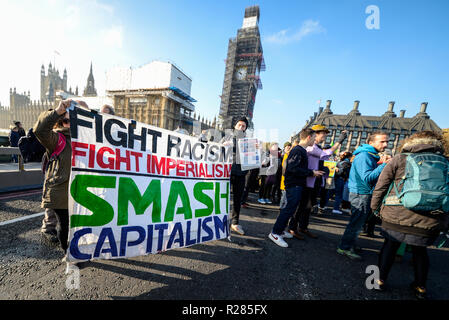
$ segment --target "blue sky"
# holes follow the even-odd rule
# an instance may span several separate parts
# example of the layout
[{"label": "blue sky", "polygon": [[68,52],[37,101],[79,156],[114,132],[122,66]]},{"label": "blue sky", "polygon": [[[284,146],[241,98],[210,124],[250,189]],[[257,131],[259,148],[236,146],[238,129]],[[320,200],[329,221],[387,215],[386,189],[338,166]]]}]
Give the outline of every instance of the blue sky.
[{"label": "blue sky", "polygon": [[[104,72],[115,65],[137,67],[156,59],[173,61],[193,79],[191,95],[198,100],[195,107],[199,113],[210,119],[218,114],[224,74],[228,39],[235,36],[242,23],[245,7],[258,3],[261,12],[259,25],[267,68],[261,75],[263,90],[258,90],[253,120],[257,129],[278,130],[276,140],[282,143],[295,131],[299,130],[318,107],[317,100],[332,100],[332,111],[337,114],[349,113],[355,100],[360,100],[360,113],[367,115],[379,115],[384,113],[390,101],[396,101],[394,112],[406,109],[406,116],[412,116],[419,112],[421,102],[429,102],[427,112],[442,129],[449,127],[447,103],[449,88],[449,2],[444,0],[416,1],[389,0],[303,1],[208,1],[204,0],[182,1],[86,1],[45,0],[37,1],[3,1],[0,5],[0,25],[3,34],[3,41],[14,42],[17,52],[3,53],[0,65],[6,75],[0,82],[0,103],[8,105],[9,87],[16,87],[19,92],[30,90],[33,99],[38,99],[40,65],[55,61],[59,69],[67,68],[70,86],[84,88],[91,60],[98,91],[104,90]],[[364,11],[369,4],[379,7],[380,30],[368,30],[364,22],[370,15]],[[43,32],[47,33],[47,39],[37,36]],[[26,18],[28,25],[19,27]],[[54,55],[56,49],[61,55]]]}]

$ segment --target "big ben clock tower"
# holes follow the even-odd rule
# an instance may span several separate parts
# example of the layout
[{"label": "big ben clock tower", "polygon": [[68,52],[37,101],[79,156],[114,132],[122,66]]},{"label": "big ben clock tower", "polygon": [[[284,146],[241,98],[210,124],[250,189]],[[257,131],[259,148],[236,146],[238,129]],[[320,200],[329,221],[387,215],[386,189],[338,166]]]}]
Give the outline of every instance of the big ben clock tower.
[{"label": "big ben clock tower", "polygon": [[238,29],[237,37],[229,40],[224,81],[221,100],[219,119],[223,129],[231,129],[235,119],[242,116],[246,116],[249,121],[249,127],[253,127],[252,121],[257,90],[263,88],[260,79],[260,71],[265,71],[265,66],[258,25],[260,12],[258,6],[246,7],[242,28]]}]

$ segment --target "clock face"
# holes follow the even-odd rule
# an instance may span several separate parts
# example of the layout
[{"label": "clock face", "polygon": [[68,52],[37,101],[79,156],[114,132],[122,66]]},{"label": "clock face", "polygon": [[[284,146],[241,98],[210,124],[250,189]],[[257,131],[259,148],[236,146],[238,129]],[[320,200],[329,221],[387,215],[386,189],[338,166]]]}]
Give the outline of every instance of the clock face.
[{"label": "clock face", "polygon": [[239,80],[244,80],[246,77],[247,72],[247,68],[245,67],[239,67],[238,69],[237,67],[236,74],[236,78]]}]

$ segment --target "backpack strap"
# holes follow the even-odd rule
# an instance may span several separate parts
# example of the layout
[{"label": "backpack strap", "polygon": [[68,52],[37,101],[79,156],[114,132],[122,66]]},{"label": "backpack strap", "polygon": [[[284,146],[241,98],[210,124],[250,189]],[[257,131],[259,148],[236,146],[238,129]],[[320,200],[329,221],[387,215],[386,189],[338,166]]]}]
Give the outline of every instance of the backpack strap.
[{"label": "backpack strap", "polygon": [[66,139],[64,135],[62,133],[58,132],[57,132],[59,136],[57,145],[53,152],[50,156],[49,158],[52,159],[56,158],[64,149],[66,144]]}]

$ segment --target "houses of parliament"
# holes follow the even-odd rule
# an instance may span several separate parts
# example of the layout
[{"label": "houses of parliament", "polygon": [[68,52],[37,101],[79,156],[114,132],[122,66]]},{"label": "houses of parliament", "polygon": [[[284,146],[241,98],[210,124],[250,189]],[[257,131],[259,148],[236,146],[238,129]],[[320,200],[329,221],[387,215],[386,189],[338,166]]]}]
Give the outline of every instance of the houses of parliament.
[{"label": "houses of parliament", "polygon": [[[46,72],[44,64],[41,66],[40,83],[40,99],[33,101],[30,98],[30,91],[21,93],[16,91],[16,88],[10,88],[10,96],[9,107],[0,105],[0,129],[9,129],[14,121],[20,121],[25,129],[27,130],[33,126],[40,113],[47,110],[55,107],[56,93],[62,91],[72,95],[79,96],[78,87],[73,92],[71,87],[67,90],[67,72],[65,68],[62,77],[57,69],[50,63]],[[90,71],[85,88],[83,92],[83,97],[91,97],[97,95],[95,87],[95,83],[92,70],[92,64],[90,65]]]}]

